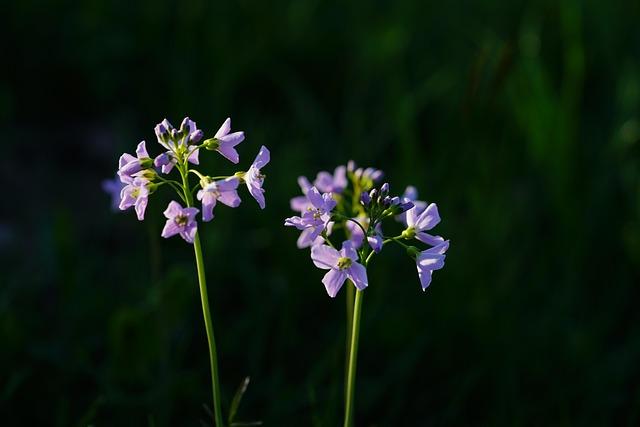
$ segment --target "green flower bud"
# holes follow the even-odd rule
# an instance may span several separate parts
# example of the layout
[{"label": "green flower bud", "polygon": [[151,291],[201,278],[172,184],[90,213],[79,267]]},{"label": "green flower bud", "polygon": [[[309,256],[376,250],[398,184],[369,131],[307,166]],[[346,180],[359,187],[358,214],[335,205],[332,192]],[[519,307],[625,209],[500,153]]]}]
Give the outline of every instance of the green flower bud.
[{"label": "green flower bud", "polygon": [[411,258],[416,259],[418,255],[419,255],[421,251],[420,252],[419,248],[413,246],[409,246],[407,249],[407,253]]},{"label": "green flower bud", "polygon": [[401,237],[408,240],[414,238],[416,234],[415,228],[413,227],[409,227],[403,231],[401,235]]}]

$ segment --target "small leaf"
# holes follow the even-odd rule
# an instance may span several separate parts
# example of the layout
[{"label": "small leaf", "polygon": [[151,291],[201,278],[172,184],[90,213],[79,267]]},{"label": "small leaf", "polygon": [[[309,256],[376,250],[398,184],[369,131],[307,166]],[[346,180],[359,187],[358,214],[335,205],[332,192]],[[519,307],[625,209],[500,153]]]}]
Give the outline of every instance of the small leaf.
[{"label": "small leaf", "polygon": [[243,396],[246,391],[250,381],[250,377],[246,377],[240,385],[231,403],[228,421],[229,425],[234,425],[233,421],[237,412],[238,408]]}]

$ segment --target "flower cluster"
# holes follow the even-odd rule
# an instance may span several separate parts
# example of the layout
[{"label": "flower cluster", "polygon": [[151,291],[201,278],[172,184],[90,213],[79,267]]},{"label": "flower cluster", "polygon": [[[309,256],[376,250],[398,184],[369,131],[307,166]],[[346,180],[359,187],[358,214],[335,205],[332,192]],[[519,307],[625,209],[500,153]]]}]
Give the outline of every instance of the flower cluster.
[{"label": "flower cluster", "polygon": [[[263,145],[253,163],[247,171],[240,171],[228,176],[211,176],[203,174],[192,167],[199,164],[200,149],[216,151],[234,164],[239,163],[239,155],[235,147],[244,140],[244,132],[231,132],[231,121],[228,117],[213,137],[203,141],[204,132],[197,127],[195,122],[187,117],[182,122],[179,128],[174,128],[170,122],[165,119],[155,127],[155,135],[164,152],[152,158],[148,153],[145,141],[139,143],[134,155],[126,153],[120,157],[117,174],[118,180],[108,180],[103,183],[103,188],[112,195],[114,202],[122,211],[134,207],[139,221],[144,219],[149,197],[161,186],[168,185],[174,189],[185,206],[172,199],[164,213],[167,220],[161,235],[166,238],[179,234],[186,242],[193,243],[197,230],[197,216],[201,209],[194,207],[194,193],[197,189],[196,199],[201,202],[203,222],[210,221],[214,216],[213,210],[218,202],[233,208],[238,207],[241,201],[237,191],[240,184],[245,184],[249,192],[256,200],[261,208],[265,207],[263,183],[265,177],[260,171],[270,160],[269,150]],[[181,180],[177,181],[167,176],[174,170],[178,170]],[[192,174],[199,179],[198,183],[192,186],[189,179]]]},{"label": "flower cluster", "polygon": [[[440,222],[437,206],[417,199],[417,190],[409,185],[402,196],[391,196],[388,182],[377,187],[383,176],[382,171],[371,168],[357,168],[352,161],[346,166],[338,166],[333,173],[321,171],[313,182],[302,176],[298,180],[303,195],[291,199],[291,208],[300,215],[285,219],[285,226],[294,227],[301,231],[297,244],[299,248],[311,247],[311,259],[318,268],[329,270],[322,280],[329,296],[334,297],[347,279],[351,280],[360,291],[368,286],[366,267],[373,256],[381,252],[386,243],[394,243],[403,247],[408,255],[415,260],[421,286],[424,291],[431,283],[432,272],[443,267],[449,240],[427,233]],[[387,236],[383,231],[383,224],[392,218],[404,226],[403,231],[395,237]],[[418,241],[430,247],[422,250],[410,243]],[[332,241],[336,237],[343,242],[339,251]]]}]

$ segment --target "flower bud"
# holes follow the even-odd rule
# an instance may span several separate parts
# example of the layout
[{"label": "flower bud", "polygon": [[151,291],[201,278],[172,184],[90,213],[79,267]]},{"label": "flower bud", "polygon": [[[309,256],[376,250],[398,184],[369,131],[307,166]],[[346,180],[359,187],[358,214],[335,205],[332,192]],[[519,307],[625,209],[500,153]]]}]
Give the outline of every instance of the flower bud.
[{"label": "flower bud", "polygon": [[389,185],[388,183],[384,183],[381,187],[380,189],[380,193],[382,197],[386,197],[389,193]]},{"label": "flower bud", "polygon": [[204,134],[202,130],[198,129],[190,135],[189,141],[193,143],[195,143],[199,142],[202,138]]},{"label": "flower bud", "polygon": [[378,193],[377,188],[376,190],[375,188],[371,190],[369,194],[370,199],[374,201],[376,200]]},{"label": "flower bud", "polygon": [[382,200],[382,202],[383,206],[387,207],[391,206],[391,197],[388,196],[388,195],[383,197],[382,193],[380,197],[382,197],[384,198]]},{"label": "flower bud", "polygon": [[355,162],[353,160],[349,160],[347,164],[347,171],[351,173],[355,171],[356,166]]},{"label": "flower bud", "polygon": [[360,201],[362,205],[367,206],[370,204],[371,200],[370,194],[366,192],[362,192],[361,194]]},{"label": "flower bud", "polygon": [[166,127],[163,123],[161,123],[155,126],[155,133],[157,137],[161,142],[166,143],[169,139],[169,133]]}]

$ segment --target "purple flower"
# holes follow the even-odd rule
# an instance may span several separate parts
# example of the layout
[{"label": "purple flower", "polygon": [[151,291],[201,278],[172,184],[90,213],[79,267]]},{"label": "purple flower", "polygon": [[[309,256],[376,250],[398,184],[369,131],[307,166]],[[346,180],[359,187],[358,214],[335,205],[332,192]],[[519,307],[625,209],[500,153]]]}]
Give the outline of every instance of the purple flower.
[{"label": "purple flower", "polygon": [[327,245],[318,245],[313,247],[311,251],[311,257],[315,265],[319,268],[329,270],[325,275],[322,281],[330,297],[335,297],[346,279],[350,279],[359,290],[363,290],[368,286],[368,282],[366,268],[361,264],[357,262],[358,258],[357,254],[350,241],[345,241],[340,252]]},{"label": "purple flower", "polygon": [[298,183],[304,196],[299,196],[295,197],[290,200],[290,206],[292,210],[298,212],[303,213],[310,207],[312,207],[306,195],[309,190],[312,186],[308,179],[301,175],[298,179]]},{"label": "purple flower", "polygon": [[231,129],[231,119],[227,118],[220,128],[216,133],[214,137],[215,142],[214,146],[216,151],[235,164],[239,163],[239,155],[234,147],[241,143],[245,137],[242,131],[231,133],[229,133]]},{"label": "purple flower", "polygon": [[440,236],[434,236],[425,232],[426,230],[430,230],[440,222],[440,218],[436,204],[432,203],[421,212],[415,207],[406,212],[406,220],[407,228],[403,233],[403,235],[409,238],[414,236],[422,242],[433,246],[441,243],[445,240]]},{"label": "purple flower", "polygon": [[157,156],[154,160],[154,166],[161,168],[162,173],[167,174],[169,173],[177,162],[177,159],[175,155],[172,151],[167,151]]},{"label": "purple flower", "polygon": [[120,195],[122,188],[126,185],[120,179],[117,174],[116,177],[112,179],[106,179],[102,181],[101,185],[103,190],[110,195],[111,199],[111,206],[113,210],[118,210],[120,202]]},{"label": "purple flower", "polygon": [[336,207],[336,202],[333,198],[331,193],[321,194],[315,187],[311,187],[306,196],[309,205],[306,211],[300,216],[290,217],[285,220],[285,226],[292,226],[303,232],[298,240],[298,247],[302,248],[311,246],[328,226],[331,218],[331,211]]},{"label": "purple flower", "polygon": [[[413,202],[416,213],[420,213],[427,207],[427,203],[418,199],[418,194],[417,189],[413,186],[407,186],[403,195],[402,198],[403,203]],[[406,211],[396,216],[396,219],[406,225]]]},{"label": "purple flower", "polygon": [[252,165],[246,173],[244,179],[250,193],[256,200],[261,208],[264,209],[265,205],[264,189],[262,187],[265,176],[261,174],[261,168],[270,162],[270,151],[264,146],[262,146]]},{"label": "purple flower", "polygon": [[186,241],[189,243],[193,243],[197,230],[197,223],[195,217],[199,211],[197,208],[191,207],[184,208],[178,203],[172,200],[163,214],[168,219],[162,231],[161,237],[168,238],[178,234]]},{"label": "purple flower", "polygon": [[119,210],[125,210],[133,206],[134,206],[138,219],[143,220],[148,201],[149,191],[149,183],[146,179],[137,177],[130,183],[123,187],[120,194],[120,199]]},{"label": "purple flower", "polygon": [[239,184],[239,179],[235,177],[231,177],[224,180],[221,180],[210,182],[197,192],[197,199],[202,201],[202,212],[204,221],[209,221],[214,218],[213,209],[218,201],[233,208],[238,207],[241,201],[236,190]]},{"label": "purple flower", "polygon": [[[364,214],[346,221],[345,222],[345,228],[349,231],[348,235],[349,239],[352,243],[354,248],[359,248],[362,244],[365,238],[365,234],[362,228],[367,231],[369,223],[369,218]],[[355,220],[358,224],[354,223]],[[360,224],[360,226],[357,225]]]},{"label": "purple flower", "polygon": [[163,173],[169,173],[177,162],[177,157],[178,153],[182,153],[187,156],[189,162],[193,164],[199,164],[199,149],[194,145],[189,145],[190,142],[196,143],[202,138],[203,132],[197,128],[196,123],[187,117],[182,122],[179,130],[174,128],[166,118],[154,128],[159,143],[169,150],[154,159],[154,165],[161,168]]},{"label": "purple flower", "polygon": [[436,246],[421,252],[417,255],[416,260],[417,269],[420,281],[423,291],[430,285],[433,271],[440,269],[444,266],[445,254],[449,246],[449,240],[441,242]]},{"label": "purple flower", "polygon": [[314,185],[320,192],[325,193],[330,192],[338,194],[342,193],[347,186],[346,166],[338,166],[335,170],[333,175],[325,171],[318,172]]},{"label": "purple flower", "polygon": [[131,183],[134,179],[133,175],[148,167],[152,164],[151,160],[146,149],[145,141],[141,141],[138,145],[136,151],[136,157],[130,154],[125,153],[120,157],[118,174],[122,182],[127,184]]},{"label": "purple flower", "polygon": [[374,233],[372,236],[368,236],[367,239],[370,246],[374,251],[374,252],[378,253],[381,251],[383,244],[383,236],[382,232],[381,223],[377,223],[374,229]]}]

